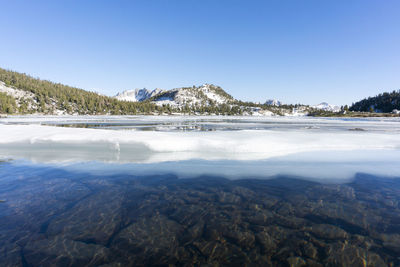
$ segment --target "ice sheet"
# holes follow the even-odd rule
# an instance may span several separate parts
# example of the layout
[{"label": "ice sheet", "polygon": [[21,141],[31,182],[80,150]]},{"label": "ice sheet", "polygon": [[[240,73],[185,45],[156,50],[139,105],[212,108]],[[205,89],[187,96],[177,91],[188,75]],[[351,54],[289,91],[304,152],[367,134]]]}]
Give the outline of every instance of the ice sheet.
[{"label": "ice sheet", "polygon": [[[246,126],[255,122],[240,118],[229,121],[215,121],[227,125],[246,123],[245,130],[235,131],[222,130],[181,132],[173,131],[150,131],[112,130],[45,126],[38,124],[43,118],[24,118],[26,125],[21,125],[21,118],[9,118],[0,122],[0,158],[27,159],[35,162],[65,164],[99,161],[118,164],[133,163],[135,171],[166,170],[180,174],[206,175],[223,175],[228,177],[251,176],[263,177],[283,174],[316,178],[347,179],[359,171],[379,175],[400,176],[400,135],[397,130],[399,122],[395,120],[358,120],[354,121],[323,119],[301,119],[291,120],[283,119],[258,121],[276,123],[272,129],[250,130]],[[147,122],[162,119],[156,117],[146,121],[141,117],[118,117],[118,120],[129,120],[133,118]],[[183,120],[183,118],[166,117],[165,120]],[[195,117],[188,117],[184,120],[199,120]],[[92,120],[100,120],[97,116]],[[62,123],[60,118],[54,118]],[[104,120],[111,120],[106,116]],[[304,127],[305,123],[311,127]],[[115,116],[111,121],[116,121]]]},{"label": "ice sheet", "polygon": [[66,157],[65,153],[70,152],[67,156],[72,159],[85,160],[99,159],[124,162],[158,162],[194,159],[217,160],[260,160],[302,152],[318,151],[369,150],[400,149],[400,135],[393,133],[375,133],[352,131],[345,132],[341,131],[335,132],[311,131],[300,130],[282,131],[250,130],[234,131],[196,132],[159,132],[113,131],[97,129],[67,128],[33,125],[0,125],[0,150],[7,149],[17,152],[37,151],[44,160],[47,154],[51,155],[48,160],[61,160]]}]

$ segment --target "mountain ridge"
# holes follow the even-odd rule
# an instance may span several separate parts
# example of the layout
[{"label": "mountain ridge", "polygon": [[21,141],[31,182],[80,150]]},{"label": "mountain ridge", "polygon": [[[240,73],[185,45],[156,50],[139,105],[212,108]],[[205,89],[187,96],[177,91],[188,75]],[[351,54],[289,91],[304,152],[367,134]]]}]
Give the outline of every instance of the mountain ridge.
[{"label": "mountain ridge", "polygon": [[125,115],[148,114],[154,115],[167,114],[218,115],[298,116],[310,115],[315,116],[345,115],[346,108],[335,106],[324,102],[316,106],[300,105],[287,105],[275,100],[262,104],[238,100],[234,98],[220,87],[212,84],[205,84],[198,86],[176,88],[168,90],[156,89],[152,90],[142,89],[125,90],[113,97],[106,96],[101,94],[33,77],[26,74],[0,68],[0,114],[44,114],[61,115],[65,114],[78,115]]},{"label": "mountain ridge", "polygon": [[145,88],[141,88],[143,89],[136,89],[126,90],[117,94],[113,97],[121,101],[125,101],[138,102],[144,101],[162,92],[166,90],[164,90],[157,88],[153,90],[149,90]]},{"label": "mountain ridge", "polygon": [[[167,114],[242,115],[252,115],[252,108],[247,105],[239,106],[237,101],[235,100],[221,88],[217,86],[207,84],[200,87],[174,89],[167,91],[169,94],[161,94],[165,91],[159,91],[159,98],[153,103],[142,90],[143,101],[121,101],[115,98],[77,88],[32,77],[26,74],[0,68],[0,81],[2,82],[0,88],[0,113],[11,114],[42,114],[61,115],[65,114],[78,115],[125,115],[148,114],[152,115]],[[134,91],[135,100],[140,93],[139,91]],[[181,97],[181,92],[185,92],[185,97]],[[158,94],[150,94],[151,98]],[[218,100],[223,99],[224,104]],[[166,98],[173,95],[173,98]]]}]

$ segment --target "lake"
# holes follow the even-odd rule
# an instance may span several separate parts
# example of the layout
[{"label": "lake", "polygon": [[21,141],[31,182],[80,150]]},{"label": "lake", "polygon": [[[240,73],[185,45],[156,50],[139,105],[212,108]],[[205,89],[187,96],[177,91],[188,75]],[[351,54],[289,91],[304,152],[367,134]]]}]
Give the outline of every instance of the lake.
[{"label": "lake", "polygon": [[367,266],[400,266],[400,118],[371,118],[367,119],[292,117],[145,116],[20,116],[0,119],[0,266]]}]

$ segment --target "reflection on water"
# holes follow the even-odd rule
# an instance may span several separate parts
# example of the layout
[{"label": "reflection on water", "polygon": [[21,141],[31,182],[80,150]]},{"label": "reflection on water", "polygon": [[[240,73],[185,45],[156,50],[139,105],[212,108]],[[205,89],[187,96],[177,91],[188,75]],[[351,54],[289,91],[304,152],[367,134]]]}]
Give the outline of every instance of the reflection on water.
[{"label": "reflection on water", "polygon": [[189,179],[179,179],[171,174],[147,176],[130,173],[114,175],[95,175],[82,172],[72,172],[49,166],[24,165],[12,162],[1,162],[0,170],[0,266],[117,266],[172,265],[183,266],[218,265],[243,266],[247,265],[302,266],[400,266],[400,179],[377,177],[359,173],[353,181],[346,184],[324,184],[284,177],[268,180],[243,179],[235,180],[206,176]]}]

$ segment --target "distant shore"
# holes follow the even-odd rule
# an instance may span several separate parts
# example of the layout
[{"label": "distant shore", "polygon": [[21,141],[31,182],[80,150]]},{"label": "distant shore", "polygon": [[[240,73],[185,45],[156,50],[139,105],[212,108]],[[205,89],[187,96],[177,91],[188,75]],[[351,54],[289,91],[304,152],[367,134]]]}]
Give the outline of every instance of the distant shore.
[{"label": "distant shore", "polygon": [[[254,115],[248,114],[238,115],[204,114],[194,114],[176,113],[166,114],[130,114],[120,115],[102,114],[97,114],[95,115],[91,114],[86,116],[196,116],[212,116],[219,117],[217,116],[237,117],[235,116],[244,117],[329,117],[352,118],[367,118],[380,117],[393,118],[400,117],[400,114],[388,113],[382,113],[360,112],[349,112],[345,114],[342,113],[328,112],[323,111],[315,114],[293,115],[264,115]],[[83,116],[79,114],[61,114],[63,115],[55,114],[47,114],[35,113],[33,114],[0,114],[0,118],[6,118],[10,116],[49,116],[53,117],[73,116]]]},{"label": "distant shore", "polygon": [[400,117],[400,115],[399,114],[389,113],[382,113],[362,112],[349,112],[345,114],[341,113],[323,112],[321,114],[317,114],[309,115],[307,116],[314,117],[345,117],[354,118],[352,117],[359,118],[378,117]]}]

